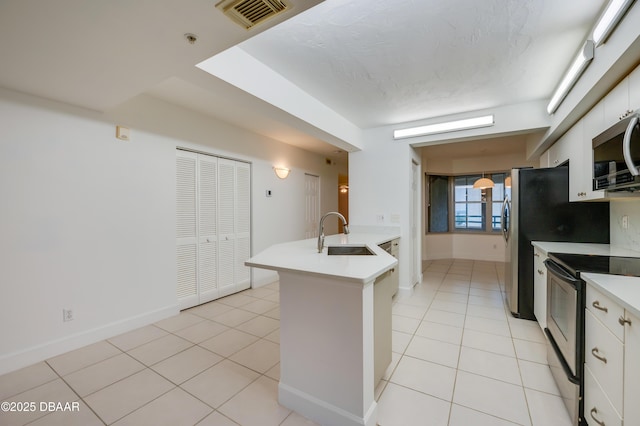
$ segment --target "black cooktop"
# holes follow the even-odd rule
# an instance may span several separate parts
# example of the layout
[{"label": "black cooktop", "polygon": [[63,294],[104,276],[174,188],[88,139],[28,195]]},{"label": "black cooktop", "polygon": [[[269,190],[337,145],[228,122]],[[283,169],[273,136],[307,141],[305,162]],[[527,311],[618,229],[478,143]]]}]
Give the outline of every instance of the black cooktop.
[{"label": "black cooktop", "polygon": [[640,276],[640,258],[611,256],[577,254],[557,253],[549,253],[549,257],[566,269],[574,276],[578,276],[582,272],[588,272],[617,275]]}]

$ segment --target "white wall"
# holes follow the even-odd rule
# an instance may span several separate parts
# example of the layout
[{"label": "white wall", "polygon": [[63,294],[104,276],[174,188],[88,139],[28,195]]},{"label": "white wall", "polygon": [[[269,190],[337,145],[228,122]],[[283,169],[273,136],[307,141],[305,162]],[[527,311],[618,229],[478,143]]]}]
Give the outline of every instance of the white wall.
[{"label": "white wall", "polygon": [[[179,146],[253,162],[253,254],[277,242],[304,238],[304,171],[322,176],[322,211],[337,209],[337,186],[339,167],[326,165],[323,158],[147,96],[139,96],[106,115],[6,90],[0,89],[0,194],[2,198],[2,219],[0,223],[0,331],[0,374],[117,334],[177,313],[175,289],[175,148]],[[131,127],[131,141],[123,142],[115,138],[115,124]],[[293,170],[285,181],[277,179],[272,169],[273,164],[284,164]],[[264,283],[274,279],[275,275],[255,270],[255,282]],[[62,323],[63,308],[74,310],[75,321]],[[274,191],[271,198],[264,197],[266,188]]]},{"label": "white wall", "polygon": [[424,252],[423,257],[425,260],[446,259],[450,258],[505,262],[505,243],[502,235],[480,234],[460,234],[446,233],[444,234],[427,234],[424,239]]},{"label": "white wall", "polygon": [[[611,244],[624,248],[640,252],[640,198],[628,200],[612,200],[610,203],[610,238]],[[622,227],[622,216],[628,216],[628,229]]]},{"label": "white wall", "polygon": [[[410,207],[411,203],[411,161],[415,161],[420,165],[420,158],[412,147],[405,142],[397,142],[392,139],[392,128],[383,127],[364,131],[365,148],[361,151],[349,154],[349,191],[350,221],[354,224],[366,226],[399,226],[401,234],[399,257],[400,257],[400,287],[406,290],[413,286],[411,270],[412,256],[421,257],[420,246],[416,253],[411,247]],[[378,221],[380,215],[385,219]],[[423,191],[419,185],[418,192]]]}]

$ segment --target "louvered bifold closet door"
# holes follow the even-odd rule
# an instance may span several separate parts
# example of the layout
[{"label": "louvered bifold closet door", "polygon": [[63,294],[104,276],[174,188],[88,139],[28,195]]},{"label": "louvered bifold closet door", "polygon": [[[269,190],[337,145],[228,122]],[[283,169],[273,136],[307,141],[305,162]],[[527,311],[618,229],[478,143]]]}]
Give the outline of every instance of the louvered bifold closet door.
[{"label": "louvered bifold closet door", "polygon": [[232,293],[237,292],[234,280],[235,258],[234,250],[235,242],[235,175],[235,161],[221,158],[218,161],[218,234],[219,238],[218,253],[218,265],[219,293],[221,297]]},{"label": "louvered bifold closet door", "polygon": [[197,266],[198,252],[197,236],[197,154],[177,150],[176,165],[176,244],[177,268],[177,297],[181,309],[198,304]]},{"label": "louvered bifold closet door", "polygon": [[250,245],[251,241],[250,236],[251,222],[250,210],[251,192],[251,169],[249,164],[245,163],[237,162],[235,169],[236,185],[235,189],[236,197],[235,220],[236,239],[235,240],[235,283],[237,291],[239,291],[250,287],[250,268],[243,263],[250,258]]},{"label": "louvered bifold closet door", "polygon": [[217,168],[218,158],[213,156],[199,155],[198,164],[198,173],[199,181],[198,190],[199,256],[199,303],[204,303],[219,297],[217,264],[218,258],[217,215],[217,189],[218,183]]}]

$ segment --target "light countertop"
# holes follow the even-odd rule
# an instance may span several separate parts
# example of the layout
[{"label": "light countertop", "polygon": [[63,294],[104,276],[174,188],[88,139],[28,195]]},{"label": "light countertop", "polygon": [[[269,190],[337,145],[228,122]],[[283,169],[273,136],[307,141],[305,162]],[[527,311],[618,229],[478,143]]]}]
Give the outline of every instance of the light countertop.
[{"label": "light countertop", "polygon": [[532,245],[546,254],[551,253],[563,253],[582,254],[629,257],[640,257],[640,252],[615,246],[611,246],[608,244],[586,243],[554,242],[536,241],[532,241]]},{"label": "light countertop", "polygon": [[[298,272],[321,276],[329,276],[339,278],[343,280],[364,283],[371,281],[381,274],[397,265],[397,260],[378,246],[378,244],[400,237],[399,233],[372,233],[352,232],[346,235],[340,234],[326,236],[323,252],[318,254],[317,247],[317,238],[295,241],[273,245],[245,262],[247,266],[278,271]],[[375,255],[347,255],[327,256],[327,246],[338,245],[355,245],[364,243]]]},{"label": "light countertop", "polygon": [[[580,276],[587,282],[610,297],[634,315],[640,317],[640,277],[591,273],[581,273]],[[552,242],[533,241],[532,245],[542,251],[547,255],[550,253],[565,253],[599,255],[629,257],[640,257],[640,252],[627,249],[606,244],[582,243]]]}]

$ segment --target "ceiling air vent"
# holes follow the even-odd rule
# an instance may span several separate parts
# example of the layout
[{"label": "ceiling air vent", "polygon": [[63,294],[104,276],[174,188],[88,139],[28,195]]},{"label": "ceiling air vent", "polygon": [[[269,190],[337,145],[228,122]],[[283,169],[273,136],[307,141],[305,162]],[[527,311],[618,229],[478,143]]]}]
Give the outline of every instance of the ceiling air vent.
[{"label": "ceiling air vent", "polygon": [[271,18],[288,9],[289,5],[285,2],[281,0],[224,0],[215,5],[217,8],[222,10],[224,14],[231,18],[235,22],[248,29],[259,23]]}]

